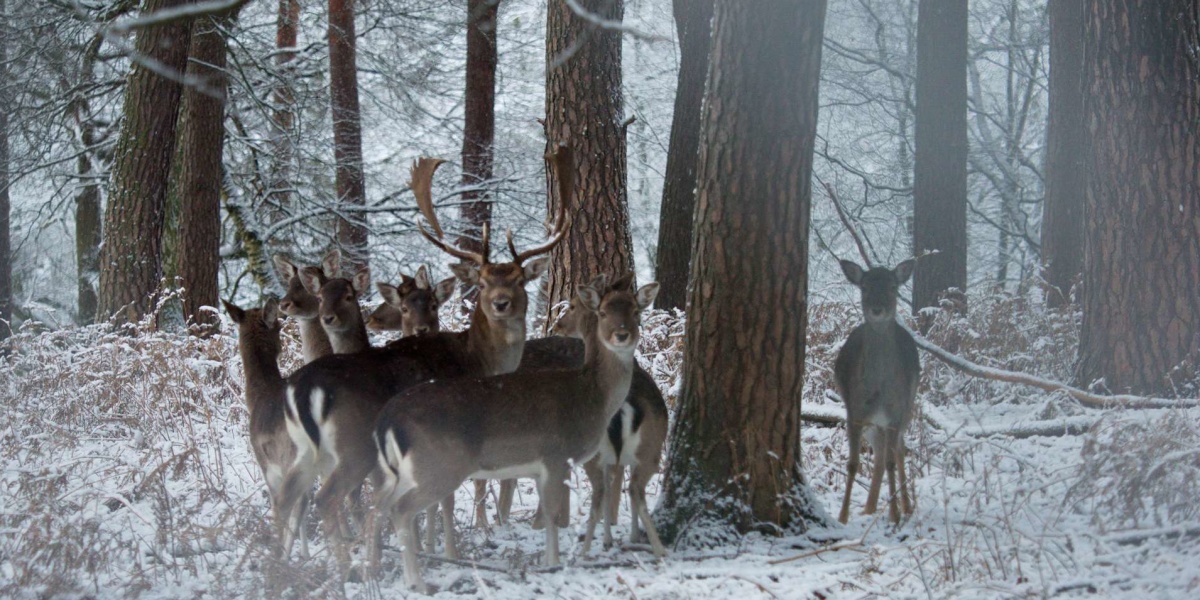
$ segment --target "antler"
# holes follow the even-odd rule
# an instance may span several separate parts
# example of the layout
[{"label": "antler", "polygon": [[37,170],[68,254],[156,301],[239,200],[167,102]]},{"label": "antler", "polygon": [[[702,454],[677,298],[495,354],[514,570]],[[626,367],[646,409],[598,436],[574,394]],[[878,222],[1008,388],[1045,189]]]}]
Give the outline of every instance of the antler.
[{"label": "antler", "polygon": [[560,143],[557,149],[552,153],[547,153],[546,158],[552,162],[558,182],[559,194],[559,209],[552,228],[549,240],[543,244],[529,249],[523,252],[518,252],[513,241],[513,235],[511,229],[506,232],[508,248],[513,257],[513,262],[520,265],[526,260],[535,256],[549,252],[562,241],[570,226],[570,217],[567,208],[573,187],[574,168],[573,153],[570,147],[564,143]]},{"label": "antler", "polygon": [[434,158],[422,157],[413,163],[410,174],[410,187],[414,194],[419,209],[434,231],[432,235],[418,222],[418,228],[421,234],[433,244],[445,252],[460,259],[472,261],[481,266],[487,263],[487,253],[489,230],[487,224],[484,225],[483,236],[484,253],[469,252],[447,243],[433,208],[432,197],[432,179],[437,168],[446,160]]}]

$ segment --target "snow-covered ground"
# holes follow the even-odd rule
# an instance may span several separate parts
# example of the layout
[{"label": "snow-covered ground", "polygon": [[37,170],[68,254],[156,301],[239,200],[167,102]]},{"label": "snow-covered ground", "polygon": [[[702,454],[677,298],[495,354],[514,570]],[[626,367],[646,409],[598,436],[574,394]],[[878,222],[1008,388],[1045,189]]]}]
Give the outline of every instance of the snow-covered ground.
[{"label": "snow-covered ground", "polygon": [[[462,486],[457,501],[463,563],[425,560],[426,579],[443,597],[817,598],[933,598],[1068,597],[1197,598],[1200,590],[1200,410],[1088,410],[1063,397],[967,378],[925,358],[920,415],[908,435],[917,511],[901,528],[855,513],[849,525],[813,526],[805,535],[778,538],[752,534],[728,548],[674,548],[665,560],[655,561],[646,548],[594,549],[590,558],[577,557],[590,489],[581,473],[573,482],[572,529],[561,537],[568,565],[551,571],[537,567],[544,539],[526,523],[537,504],[530,482],[522,482],[514,525],[488,532],[470,527],[471,486]],[[0,576],[0,597],[259,597],[284,589],[285,597],[399,597],[405,594],[394,540],[384,553],[385,569],[379,581],[337,583],[330,554],[317,534],[311,560],[274,561],[267,548],[270,533],[268,500],[247,441],[247,413],[241,398],[241,365],[231,336],[200,340],[168,334],[116,335],[96,328],[21,335],[0,368]],[[969,319],[942,319],[932,337],[977,362],[1062,380],[1068,376],[1075,335],[1072,320],[1010,301],[975,305]],[[837,414],[841,406],[825,399],[832,356],[856,317],[854,307],[831,305],[812,308],[805,412]],[[844,483],[845,436],[842,428],[806,423],[802,442],[810,488],[831,515],[837,512]],[[677,391],[681,325],[660,313],[650,320],[645,360],[670,397]],[[1083,434],[1061,436],[1029,435],[1056,423],[1079,425]],[[852,505],[860,512],[868,483],[860,477]],[[284,371],[299,364],[293,339]],[[628,507],[625,502],[617,534],[627,535]]]}]

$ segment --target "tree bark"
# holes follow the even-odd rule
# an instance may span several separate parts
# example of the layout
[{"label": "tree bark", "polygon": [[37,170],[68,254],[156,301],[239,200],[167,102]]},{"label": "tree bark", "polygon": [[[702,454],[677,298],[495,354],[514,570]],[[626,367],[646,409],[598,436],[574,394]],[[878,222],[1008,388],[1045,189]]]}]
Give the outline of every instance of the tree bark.
[{"label": "tree bark", "polygon": [[967,193],[967,72],[968,0],[922,0],[918,3],[917,64],[914,170],[914,251],[917,255],[936,250],[937,254],[922,257],[913,277],[913,314],[924,308],[937,305],[941,295],[951,287],[966,291],[967,277],[966,197]]},{"label": "tree bark", "polygon": [[338,205],[346,210],[337,220],[337,236],[347,268],[352,273],[368,264],[368,234],[366,213],[352,210],[365,205],[366,195],[362,159],[361,117],[358,94],[356,58],[356,39],[354,17],[354,0],[330,0],[328,38],[330,58],[330,86],[336,170],[335,178]]},{"label": "tree bark", "polygon": [[225,108],[227,80],[224,72],[227,48],[220,27],[230,22],[229,18],[203,18],[194,23],[187,74],[196,84],[188,87],[184,92],[179,123],[177,192],[179,201],[179,241],[182,252],[176,253],[176,271],[186,291],[183,298],[183,316],[202,326],[200,332],[209,332],[220,320],[214,311],[201,311],[201,306],[217,307],[221,227],[220,211]]},{"label": "tree bark", "polygon": [[1188,0],[1104,0],[1089,3],[1084,26],[1086,100],[1085,117],[1089,140],[1089,168],[1084,209],[1083,318],[1080,345],[1079,383],[1086,387],[1100,381],[1102,389],[1171,396],[1180,393],[1175,384],[1194,379],[1200,333],[1200,133],[1200,63],[1195,52],[1200,43],[1200,7]]},{"label": "tree bark", "polygon": [[75,229],[76,236],[75,241],[77,272],[77,320],[80,325],[95,322],[98,300],[95,287],[99,269],[99,257],[101,238],[100,183],[94,180],[96,173],[94,163],[97,159],[96,153],[85,149],[95,147],[96,137],[96,127],[90,116],[84,116],[86,120],[80,123],[80,138],[85,147],[76,161],[81,186],[76,196]]},{"label": "tree bark", "polygon": [[270,206],[268,212],[273,221],[283,218],[292,204],[294,197],[294,184],[292,179],[295,157],[294,147],[295,121],[294,64],[298,40],[299,0],[279,0],[276,27],[276,49],[275,62],[277,70],[277,82],[272,93],[274,105],[270,125],[270,140],[272,152],[270,191],[267,199]]},{"label": "tree bark", "polygon": [[[11,333],[13,306],[12,271],[12,257],[10,235],[10,216],[11,208],[9,188],[11,184],[10,169],[9,127],[8,116],[12,108],[7,91],[8,74],[7,37],[0,37],[0,81],[7,82],[0,85],[0,341],[7,339]],[[5,0],[0,0],[0,16],[7,16]],[[6,21],[5,28],[9,25]]]},{"label": "tree bark", "polygon": [[[602,29],[575,15],[564,0],[549,0],[547,21],[546,134],[548,151],[563,141],[573,148],[576,162],[573,193],[568,211],[572,216],[572,226],[565,238],[551,253],[551,273],[548,279],[544,307],[551,307],[574,297],[577,285],[587,283],[597,274],[604,273],[612,277],[631,271],[634,265],[628,213],[625,126],[622,120],[621,33],[610,29]],[[608,21],[622,21],[624,0],[580,0],[577,4],[592,15]],[[555,174],[551,171],[548,175],[548,215],[556,214],[559,201]]]},{"label": "tree bark", "polygon": [[825,1],[716,2],[710,63],[701,132],[696,213],[682,395],[671,438],[671,463],[665,477],[665,498],[657,519],[666,538],[686,537],[689,522],[714,524],[728,535],[758,527],[771,532],[802,527],[804,518],[814,515],[802,472],[800,428],[807,320],[808,247],[811,197],[811,178],[825,9]]},{"label": "tree bark", "polygon": [[[105,241],[101,250],[98,312],[102,318],[114,317],[118,323],[136,321],[153,309],[155,293],[162,275],[161,243],[166,199],[182,86],[135,61],[126,86],[123,123],[114,156],[110,193],[104,219]],[[190,28],[189,23],[177,23],[138,30],[135,48],[138,54],[177,74],[183,73],[186,66]],[[188,4],[190,0],[145,0],[143,12],[149,14],[161,9]]]},{"label": "tree bark", "polygon": [[1070,292],[1082,271],[1083,251],[1083,209],[1086,180],[1086,134],[1084,126],[1083,26],[1084,0],[1050,0],[1048,7],[1050,30],[1048,119],[1046,136],[1045,189],[1041,235],[1042,247],[1043,277],[1048,287],[1047,304],[1053,308],[1072,303]]},{"label": "tree bark", "polygon": [[[467,13],[467,45],[464,131],[462,152],[463,170],[463,185],[468,187],[477,186],[492,179],[493,175],[495,122],[495,87],[498,58],[496,33],[498,0],[468,0]],[[462,195],[461,216],[468,227],[457,241],[459,247],[478,252],[483,251],[480,239],[483,225],[491,220],[490,195],[481,190],[469,190]]]},{"label": "tree bark", "polygon": [[713,0],[674,0],[673,4],[681,55],[660,216],[658,242],[656,252],[656,280],[661,286],[656,302],[657,307],[665,309],[685,308],[690,259],[696,182],[696,169],[699,147],[701,109],[708,66],[713,8]]}]

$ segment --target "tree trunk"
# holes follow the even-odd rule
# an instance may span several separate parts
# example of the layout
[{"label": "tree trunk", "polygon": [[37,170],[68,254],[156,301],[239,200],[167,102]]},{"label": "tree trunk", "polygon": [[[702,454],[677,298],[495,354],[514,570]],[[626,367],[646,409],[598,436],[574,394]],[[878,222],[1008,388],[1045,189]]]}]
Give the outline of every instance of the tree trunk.
[{"label": "tree trunk", "polygon": [[356,62],[356,39],[354,17],[354,0],[330,0],[328,38],[330,58],[330,86],[336,166],[336,188],[338,205],[344,210],[337,220],[337,236],[347,268],[353,273],[368,263],[368,234],[366,213],[352,210],[365,205],[365,188],[362,159],[361,118],[359,105]]},{"label": "tree trunk", "polygon": [[657,307],[665,309],[685,308],[690,258],[696,181],[696,169],[699,147],[701,109],[708,66],[713,0],[674,0],[674,14],[678,32],[681,57],[662,200],[656,256],[656,280],[661,286],[656,302]]},{"label": "tree trunk", "polygon": [[[118,323],[136,321],[153,309],[155,293],[162,275],[161,243],[166,199],[182,86],[135,61],[125,91],[123,123],[114,156],[110,193],[105,213],[104,230],[106,237],[101,252],[98,312],[102,318],[115,317]],[[176,73],[183,73],[186,66],[190,25],[185,22],[144,28],[138,31],[135,48],[137,53]],[[161,9],[189,4],[189,0],[145,0],[143,13],[149,14]]]},{"label": "tree trunk", "polygon": [[1048,8],[1050,28],[1048,118],[1046,140],[1045,179],[1045,194],[1041,234],[1042,246],[1043,277],[1048,285],[1047,304],[1056,307],[1071,303],[1070,293],[1082,270],[1083,252],[1083,208],[1086,180],[1086,143],[1083,106],[1084,102],[1083,45],[1084,0],[1050,0]]},{"label": "tree trunk", "polygon": [[914,251],[917,255],[936,250],[937,254],[922,257],[913,277],[913,314],[926,307],[937,306],[940,296],[951,287],[965,291],[967,282],[966,198],[967,194],[967,74],[968,0],[922,0],[918,3],[917,62],[914,187]]},{"label": "tree trunk", "polygon": [[[565,238],[551,253],[551,273],[548,281],[545,308],[567,301],[574,296],[577,285],[586,283],[601,272],[613,277],[633,270],[632,244],[628,218],[625,125],[622,121],[623,104],[621,68],[621,36],[620,32],[599,28],[575,15],[564,0],[549,0],[547,21],[546,136],[549,149],[564,141],[573,148],[576,161],[571,213],[573,225]],[[578,5],[592,15],[608,21],[622,21],[624,0],[579,0]],[[556,176],[552,171],[548,176],[548,215],[556,215],[559,199],[556,190]]]},{"label": "tree trunk", "polygon": [[800,402],[804,379],[811,179],[825,6],[825,1],[774,0],[755,2],[717,2],[713,24],[712,51],[701,130],[697,200],[682,393],[671,439],[671,463],[665,478],[665,499],[658,519],[666,538],[678,539],[690,523],[708,523],[743,532],[759,525],[771,532],[803,526],[803,519],[813,514],[801,469]]},{"label": "tree trunk", "polygon": [[226,42],[219,28],[231,20],[227,18],[203,18],[194,23],[187,71],[189,78],[199,83],[185,89],[179,124],[178,179],[175,183],[179,200],[179,240],[183,251],[176,254],[177,273],[186,291],[183,300],[183,315],[202,327],[202,333],[220,322],[216,312],[199,310],[204,306],[217,307],[219,291],[218,287],[219,251],[221,232],[220,214],[224,125],[227,80],[224,71],[226,60]]},{"label": "tree trunk", "polygon": [[95,146],[96,139],[95,124],[88,115],[81,124],[80,138],[85,148],[77,159],[77,168],[80,178],[81,186],[76,196],[75,229],[75,243],[77,267],[77,289],[78,301],[77,320],[80,325],[89,324],[95,321],[98,301],[95,284],[99,269],[99,255],[101,238],[100,183],[95,181],[96,171],[94,164],[97,159],[95,152],[86,150]]},{"label": "tree trunk", "polygon": [[1200,9],[1190,0],[1108,0],[1089,3],[1084,26],[1085,62],[1085,117],[1089,140],[1089,172],[1083,218],[1085,242],[1079,380],[1085,386],[1102,380],[1102,387],[1115,392],[1173,395],[1183,391],[1174,385],[1194,378],[1200,334],[1200,160],[1200,65],[1195,52],[1200,43]]},{"label": "tree trunk", "polygon": [[[498,0],[468,0],[467,27],[467,44],[464,133],[462,152],[464,186],[477,186],[493,178],[493,146],[495,130],[495,88],[497,65],[497,41],[496,36]],[[490,195],[480,190],[469,190],[462,195],[461,215],[468,228],[457,241],[459,247],[475,251],[483,251],[480,239],[483,224],[491,221]]]},{"label": "tree trunk", "polygon": [[296,56],[295,48],[298,42],[299,0],[279,0],[276,27],[276,48],[275,63],[277,70],[277,82],[273,92],[273,108],[270,126],[270,141],[272,152],[270,191],[267,200],[269,204],[268,214],[273,222],[283,218],[290,208],[294,199],[294,184],[292,179],[295,157],[294,146],[295,124],[294,63]]},{"label": "tree trunk", "polygon": [[[11,209],[9,188],[11,184],[9,169],[10,151],[9,146],[8,115],[12,109],[7,90],[8,74],[7,37],[0,37],[0,81],[7,82],[0,85],[0,341],[7,339],[11,332],[13,306],[12,272],[12,257],[10,237],[10,213]],[[7,16],[5,0],[0,0],[0,16]],[[7,28],[8,22],[2,23]]]}]

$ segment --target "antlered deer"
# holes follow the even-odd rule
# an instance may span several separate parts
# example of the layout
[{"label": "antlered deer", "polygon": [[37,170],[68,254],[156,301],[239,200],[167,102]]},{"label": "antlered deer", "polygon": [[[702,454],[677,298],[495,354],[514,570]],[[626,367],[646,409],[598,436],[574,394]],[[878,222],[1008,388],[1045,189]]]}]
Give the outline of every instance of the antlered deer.
[{"label": "antlered deer", "polygon": [[[565,208],[560,209],[550,238],[545,244],[517,253],[510,231],[508,239],[513,262],[495,263],[490,260],[487,244],[489,229],[485,226],[482,253],[464,251],[445,242],[432,206],[431,179],[441,160],[422,159],[413,166],[411,186],[420,208],[435,233],[421,229],[422,234],[438,248],[468,262],[454,265],[457,277],[480,287],[479,299],[466,332],[429,334],[402,338],[383,348],[349,355],[331,355],[305,366],[289,378],[287,391],[289,432],[303,452],[315,456],[325,480],[315,502],[331,534],[338,537],[339,505],[342,499],[378,467],[374,445],[369,433],[380,410],[394,394],[418,383],[436,379],[504,374],[517,369],[525,341],[525,319],[528,301],[525,285],[543,274],[549,259],[538,256],[549,252],[564,237],[569,221]],[[557,169],[571,171],[570,152],[564,148],[554,157]],[[453,512],[444,510],[443,521],[447,532],[453,532]],[[447,535],[446,553],[454,554],[453,536]],[[339,558],[344,563],[349,559],[339,543]]]},{"label": "antlered deer", "polygon": [[[466,479],[529,477],[537,479],[540,498],[546,507],[559,506],[570,461],[586,461],[596,454],[609,421],[623,405],[633,378],[634,352],[639,341],[640,311],[652,303],[659,287],[652,283],[635,292],[626,290],[602,292],[582,285],[578,291],[583,306],[588,309],[584,326],[585,362],[581,369],[515,373],[494,377],[475,377],[431,382],[408,389],[391,400],[379,417],[374,433],[384,478],[379,497],[379,510],[390,510],[404,545],[404,572],[407,584],[420,592],[427,591],[416,561],[415,515],[449,495]],[[557,520],[546,519],[546,564],[559,564]]]},{"label": "antlered deer", "polygon": [[238,327],[238,342],[243,365],[246,401],[250,417],[250,440],[257,461],[263,473],[271,499],[273,516],[280,549],[284,555],[289,554],[295,537],[300,536],[302,555],[308,556],[307,541],[302,521],[307,510],[308,494],[317,466],[299,459],[297,449],[286,430],[284,393],[285,383],[280,373],[277,361],[281,350],[279,312],[278,304],[272,298],[260,309],[244,310],[234,304],[223,301],[226,310]]},{"label": "antlered deer", "polygon": [[[846,406],[849,449],[846,487],[839,519],[843,524],[848,521],[851,492],[860,463],[860,453],[864,430],[874,453],[874,463],[864,515],[875,513],[885,468],[888,476],[889,494],[889,519],[899,523],[901,513],[910,514],[912,509],[907,489],[904,436],[911,420],[920,370],[917,348],[912,336],[896,321],[896,307],[899,287],[912,275],[914,260],[901,262],[894,270],[878,267],[866,271],[853,261],[841,260],[841,267],[847,279],[861,289],[861,301],[865,322],[854,329],[841,349],[835,363],[835,380]],[[901,507],[897,505],[897,482],[899,486]]]}]

